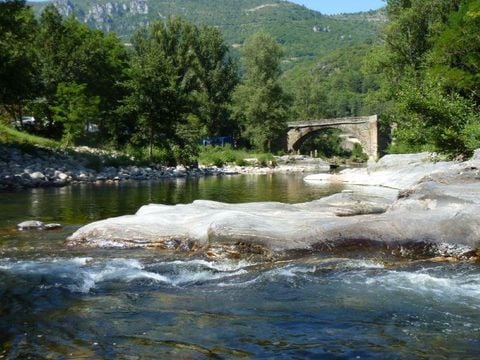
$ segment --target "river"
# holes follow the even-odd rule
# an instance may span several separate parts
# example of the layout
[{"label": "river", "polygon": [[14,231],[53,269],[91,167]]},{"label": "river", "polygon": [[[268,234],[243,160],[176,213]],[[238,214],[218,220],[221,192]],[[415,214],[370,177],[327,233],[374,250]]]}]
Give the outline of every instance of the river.
[{"label": "river", "polygon": [[[82,225],[102,218],[133,213],[142,205],[150,203],[178,204],[204,199],[228,202],[277,201],[292,203],[308,201],[340,191],[338,187],[321,188],[304,183],[301,175],[267,175],[263,176],[231,176],[147,183],[128,183],[105,185],[79,185],[55,189],[35,189],[14,193],[0,193],[0,359],[33,358],[69,359],[248,358],[476,358],[480,349],[480,266],[468,263],[436,263],[425,261],[386,260],[375,254],[358,256],[307,254],[276,262],[260,263],[248,259],[214,261],[198,256],[147,250],[76,249],[66,246],[65,238]],[[63,223],[63,229],[47,232],[17,232],[15,224],[29,219]]]}]

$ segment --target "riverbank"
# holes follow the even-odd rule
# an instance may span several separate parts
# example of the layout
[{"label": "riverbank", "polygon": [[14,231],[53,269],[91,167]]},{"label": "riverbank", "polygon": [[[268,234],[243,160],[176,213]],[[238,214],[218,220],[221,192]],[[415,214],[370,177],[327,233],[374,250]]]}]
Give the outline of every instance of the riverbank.
[{"label": "riverbank", "polygon": [[143,206],[135,215],[108,219],[90,224],[80,229],[70,237],[69,243],[76,246],[133,248],[138,247],[161,248],[173,250],[211,254],[242,253],[262,253],[269,256],[291,251],[310,251],[329,252],[355,248],[373,248],[379,250],[386,256],[393,255],[419,257],[453,257],[457,259],[478,259],[480,242],[480,154],[478,151],[474,158],[465,162],[434,162],[430,154],[402,155],[387,156],[367,169],[348,169],[337,175],[318,175],[319,186],[341,180],[347,185],[354,184],[357,188],[312,202],[292,205],[276,203],[227,204],[208,201],[196,201],[192,204],[175,206],[157,205]]},{"label": "riverbank", "polygon": [[1,146],[0,151],[0,190],[18,190],[24,188],[47,187],[60,187],[77,183],[113,182],[129,180],[143,181],[148,180],[157,180],[169,178],[203,176],[214,175],[223,173],[222,169],[210,168],[199,168],[191,169],[181,166],[174,167],[156,166],[137,166],[133,165],[117,166],[109,165],[115,162],[115,156],[105,156],[101,154],[87,153],[81,150],[69,153],[39,148],[30,148],[26,150],[17,147]]},{"label": "riverbank", "polygon": [[175,178],[213,176],[241,174],[260,174],[329,171],[329,164],[321,159],[314,159],[304,156],[286,156],[277,158],[278,165],[274,167],[244,166],[229,165],[222,167],[209,166],[189,167],[182,166],[170,167],[158,165],[145,166],[133,165],[117,165],[125,160],[116,158],[116,154],[98,151],[94,152],[87,148],[80,148],[68,153],[43,148],[31,147],[24,149],[19,147],[0,145],[0,191],[8,191],[40,187],[62,187],[70,184],[133,181],[151,181]]}]

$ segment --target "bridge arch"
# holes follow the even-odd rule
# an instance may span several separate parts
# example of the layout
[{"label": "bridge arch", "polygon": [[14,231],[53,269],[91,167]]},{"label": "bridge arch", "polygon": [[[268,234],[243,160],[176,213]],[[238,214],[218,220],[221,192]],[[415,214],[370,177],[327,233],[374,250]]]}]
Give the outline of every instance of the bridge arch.
[{"label": "bridge arch", "polygon": [[377,159],[378,155],[378,121],[377,114],[373,116],[363,117],[337,118],[333,119],[314,120],[301,123],[294,123],[288,124],[287,143],[287,150],[290,152],[296,152],[307,138],[323,129],[334,128],[339,129],[344,133],[358,139],[363,148],[364,152],[368,155],[370,159]]}]

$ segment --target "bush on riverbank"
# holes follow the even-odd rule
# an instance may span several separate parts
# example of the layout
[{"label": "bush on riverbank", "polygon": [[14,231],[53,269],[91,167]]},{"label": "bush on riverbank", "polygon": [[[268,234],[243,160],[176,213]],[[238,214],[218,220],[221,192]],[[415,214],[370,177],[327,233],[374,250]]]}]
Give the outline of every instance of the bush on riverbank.
[{"label": "bush on riverbank", "polygon": [[228,164],[234,164],[240,166],[245,166],[249,165],[266,167],[267,166],[276,166],[276,162],[275,158],[272,154],[264,153],[250,153],[242,149],[233,149],[231,146],[219,147],[206,146],[201,148],[198,157],[198,162],[203,165],[222,167]]},{"label": "bush on riverbank", "polygon": [[49,139],[19,131],[6,125],[0,124],[0,145],[16,148],[20,151],[34,156],[40,150],[48,150],[53,154],[58,153],[71,155],[88,168],[98,171],[105,167],[138,166],[148,166],[154,164],[166,166],[189,165],[197,161],[202,165],[222,167],[228,164],[234,164],[240,166],[258,166],[265,167],[277,165],[275,158],[272,154],[264,153],[254,153],[241,149],[234,149],[230,146],[220,147],[201,147],[197,158],[193,153],[187,156],[180,154],[178,149],[154,148],[150,157],[149,148],[128,147],[122,152],[86,147],[73,147],[63,148],[59,142]]}]

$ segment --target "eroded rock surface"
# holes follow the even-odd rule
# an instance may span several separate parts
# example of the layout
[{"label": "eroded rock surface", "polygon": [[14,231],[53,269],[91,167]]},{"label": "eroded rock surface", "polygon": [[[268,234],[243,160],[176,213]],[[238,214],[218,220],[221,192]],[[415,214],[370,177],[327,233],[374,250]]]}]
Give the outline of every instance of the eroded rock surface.
[{"label": "eroded rock surface", "polygon": [[74,245],[108,247],[168,247],[172,244],[188,244],[187,249],[203,249],[219,245],[231,246],[238,244],[261,247],[272,251],[332,249],[353,244],[366,244],[370,246],[381,246],[388,250],[400,252],[410,248],[448,256],[459,256],[473,252],[480,247],[480,161],[476,159],[461,163],[431,163],[425,154],[415,156],[389,157],[368,169],[357,169],[358,178],[353,169],[331,177],[323,176],[321,181],[335,181],[339,176],[355,184],[364,186],[374,184],[378,187],[361,188],[367,191],[348,191],[312,202],[294,205],[275,203],[227,204],[209,201],[196,201],[192,204],[171,206],[161,205],[145,205],[134,215],[118,217],[93,223],[80,229],[70,237],[69,242]]}]

